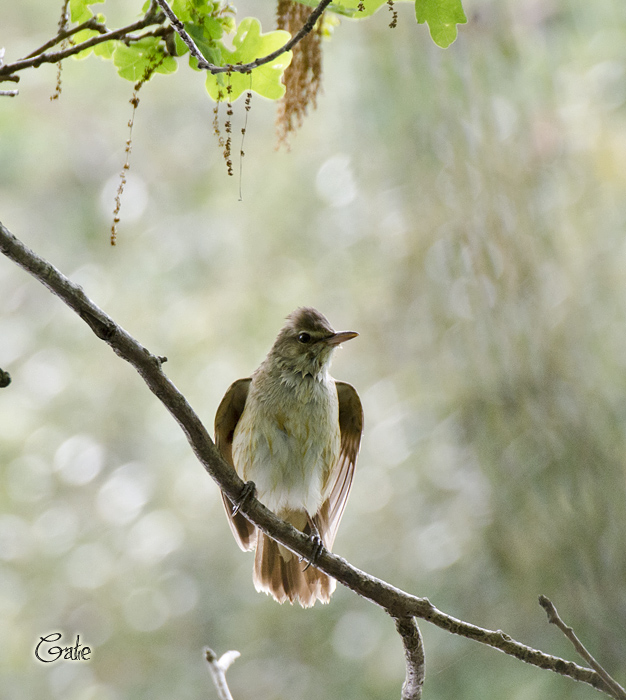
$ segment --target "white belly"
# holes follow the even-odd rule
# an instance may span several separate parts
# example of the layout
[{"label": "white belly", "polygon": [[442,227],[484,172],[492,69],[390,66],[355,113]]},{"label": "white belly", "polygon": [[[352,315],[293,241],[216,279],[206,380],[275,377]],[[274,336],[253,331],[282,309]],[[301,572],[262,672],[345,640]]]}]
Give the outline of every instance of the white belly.
[{"label": "white belly", "polygon": [[329,377],[327,382],[313,381],[311,398],[304,404],[284,385],[272,401],[258,401],[255,386],[251,387],[246,406],[235,431],[233,442],[233,460],[237,471],[244,480],[251,480],[256,484],[258,499],[279,516],[289,510],[305,510],[311,516],[315,515],[326,497],[330,486],[328,478],[338,459],[340,444],[338,417],[338,402],[333,380]]}]

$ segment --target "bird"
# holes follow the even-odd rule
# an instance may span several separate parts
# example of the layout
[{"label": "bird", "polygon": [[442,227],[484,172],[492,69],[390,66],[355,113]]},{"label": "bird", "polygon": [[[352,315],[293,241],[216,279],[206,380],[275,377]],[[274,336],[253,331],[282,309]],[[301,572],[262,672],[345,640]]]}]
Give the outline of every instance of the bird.
[{"label": "bird", "polygon": [[[237,380],[228,389],[217,410],[215,420],[215,440],[221,455],[245,482],[252,482],[257,498],[274,513],[331,551],[350,492],[363,430],[363,409],[358,393],[350,384],[335,380],[329,372],[333,354],[340,344],[358,336],[354,331],[336,332],[322,313],[312,307],[300,307],[290,314],[266,357],[251,377]],[[312,566],[305,566],[299,557],[256,528],[223,493],[223,501],[231,530],[240,548],[245,551],[255,550],[253,581],[256,590],[267,593],[280,603],[297,601],[304,609],[313,606],[317,600],[327,604],[336,586],[335,580]]]}]

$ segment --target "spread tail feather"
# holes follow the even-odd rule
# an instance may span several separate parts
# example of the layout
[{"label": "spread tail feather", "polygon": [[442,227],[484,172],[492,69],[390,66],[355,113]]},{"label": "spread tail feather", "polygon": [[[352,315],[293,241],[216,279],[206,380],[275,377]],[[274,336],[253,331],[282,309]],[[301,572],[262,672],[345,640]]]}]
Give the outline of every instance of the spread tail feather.
[{"label": "spread tail feather", "polygon": [[303,608],[312,607],[317,600],[327,604],[336,586],[336,581],[310,565],[305,571],[306,563],[299,560],[297,556],[279,545],[264,534],[258,531],[254,566],[253,579],[256,590],[271,594],[277,602],[282,603],[287,600],[291,603],[298,601]]}]

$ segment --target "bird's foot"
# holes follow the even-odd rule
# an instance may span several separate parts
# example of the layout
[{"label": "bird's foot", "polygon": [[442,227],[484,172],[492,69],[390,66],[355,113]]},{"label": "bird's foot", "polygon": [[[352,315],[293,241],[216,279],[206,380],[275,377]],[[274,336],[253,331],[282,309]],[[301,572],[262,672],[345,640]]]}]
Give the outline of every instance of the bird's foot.
[{"label": "bird's foot", "polygon": [[232,514],[233,518],[238,513],[240,509],[245,503],[251,497],[255,496],[256,490],[256,484],[252,481],[247,481],[244,485],[238,498],[236,502],[233,503],[234,507]]},{"label": "bird's foot", "polygon": [[322,540],[319,534],[312,534],[309,539],[314,544],[314,550],[312,558],[308,562],[306,566],[302,571],[306,571],[311,565],[316,565],[321,555],[324,550],[324,545]]},{"label": "bird's foot", "polygon": [[302,571],[306,571],[312,564],[316,565],[324,549],[324,543],[313,520],[309,516],[309,526],[312,532],[309,538],[314,547],[313,556]]}]

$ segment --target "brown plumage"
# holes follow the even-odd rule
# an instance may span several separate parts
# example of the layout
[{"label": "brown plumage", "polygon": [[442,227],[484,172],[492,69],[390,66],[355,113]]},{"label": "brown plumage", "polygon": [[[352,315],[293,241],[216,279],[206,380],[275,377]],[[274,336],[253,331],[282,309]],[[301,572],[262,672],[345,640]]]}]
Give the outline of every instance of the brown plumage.
[{"label": "brown plumage", "polygon": [[[313,535],[316,529],[325,547],[331,550],[350,491],[363,427],[362,406],[357,393],[351,385],[333,380],[328,371],[333,351],[339,344],[356,336],[355,332],[336,333],[322,314],[312,308],[301,308],[289,316],[267,357],[251,377],[233,382],[217,410],[215,422],[216,443],[221,453],[243,479],[255,481],[259,500],[281,517],[306,534]],[[335,581],[313,567],[306,568],[298,557],[260,532],[223,496],[224,504],[233,535],[243,551],[256,549],[253,578],[256,589],[271,594],[278,602],[297,601],[305,608],[318,601],[327,602],[335,587]]]}]

